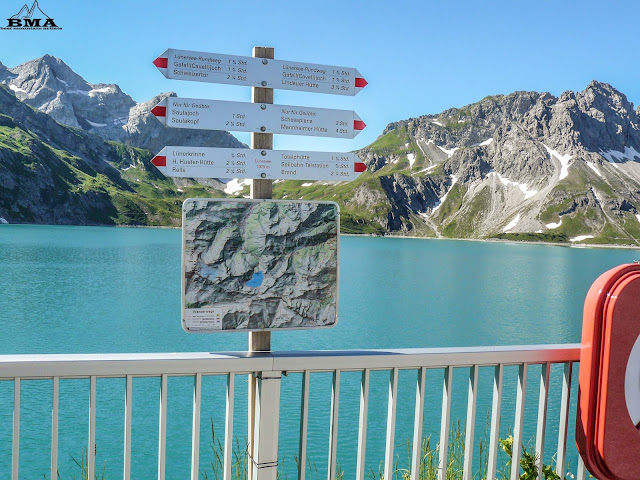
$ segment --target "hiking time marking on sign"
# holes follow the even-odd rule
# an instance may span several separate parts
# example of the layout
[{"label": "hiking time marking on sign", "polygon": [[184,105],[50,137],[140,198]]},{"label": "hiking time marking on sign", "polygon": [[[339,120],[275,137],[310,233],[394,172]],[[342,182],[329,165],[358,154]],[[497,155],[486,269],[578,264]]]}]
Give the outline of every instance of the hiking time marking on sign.
[{"label": "hiking time marking on sign", "polygon": [[259,150],[226,148],[166,146],[151,162],[167,177],[205,178],[251,178],[274,179],[305,180],[348,181],[354,180],[366,169],[366,165],[358,161],[354,153],[317,152],[311,151]]},{"label": "hiking time marking on sign", "polygon": [[355,68],[241,56],[180,50],[168,49],[152,63],[168,78],[173,79],[238,85],[353,96],[366,86],[367,82]]},{"label": "hiking time marking on sign", "polygon": [[193,129],[223,130],[326,137],[347,138],[352,139],[367,126],[354,111],[295,106],[184,98],[168,97],[150,111],[164,124],[169,127]]}]

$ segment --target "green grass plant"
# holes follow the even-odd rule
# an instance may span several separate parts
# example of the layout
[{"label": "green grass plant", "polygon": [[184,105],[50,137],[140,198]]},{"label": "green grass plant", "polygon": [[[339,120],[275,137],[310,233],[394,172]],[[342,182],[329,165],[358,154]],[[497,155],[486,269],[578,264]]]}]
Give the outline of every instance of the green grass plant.
[{"label": "green grass plant", "polygon": [[[446,473],[445,480],[462,480],[465,450],[465,425],[459,420],[451,424],[449,439]],[[440,445],[428,434],[422,438],[418,480],[438,480],[438,466]],[[224,447],[214,428],[213,420],[211,420],[210,459],[209,466],[199,474],[203,480],[222,480],[224,469]],[[247,480],[249,456],[247,454],[247,441],[242,442],[236,437],[233,445],[232,460],[232,480]],[[489,417],[488,414],[483,436],[478,443],[478,455],[477,470],[472,473],[473,480],[487,480],[488,455]],[[496,474],[496,480],[506,480],[510,478],[513,453],[513,436],[508,434],[507,438],[499,439],[500,450],[504,452]],[[520,459],[520,469],[519,480],[537,480],[537,457],[533,446],[528,447],[523,446]],[[542,480],[570,480],[574,477],[570,472],[563,479],[555,472],[555,458],[548,464],[542,464]],[[70,480],[88,480],[87,451],[83,449],[80,459],[72,458],[79,470],[79,476],[73,475]],[[400,465],[398,454],[396,457],[391,480],[410,480],[411,474],[409,469]],[[371,480],[384,480],[384,463],[380,462],[377,469],[370,468],[366,477]],[[288,480],[286,454],[278,463],[277,480]],[[307,457],[308,479],[313,480],[318,474],[317,465]],[[410,439],[395,448],[405,447],[407,454],[407,465],[411,465],[412,443]],[[105,462],[101,472],[96,472],[92,480],[107,480]],[[343,480],[344,471],[338,463],[335,480]],[[292,458],[298,471],[300,464],[300,459],[295,454]],[[57,480],[62,478],[58,472]]]}]

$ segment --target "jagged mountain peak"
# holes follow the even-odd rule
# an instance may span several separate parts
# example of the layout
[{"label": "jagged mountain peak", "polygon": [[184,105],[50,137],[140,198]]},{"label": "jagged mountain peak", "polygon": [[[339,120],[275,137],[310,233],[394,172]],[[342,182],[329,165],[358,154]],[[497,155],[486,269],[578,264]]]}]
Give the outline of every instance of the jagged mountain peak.
[{"label": "jagged mountain peak", "polygon": [[[490,237],[513,234],[516,238],[571,242],[640,243],[640,131],[638,113],[623,93],[606,83],[593,81],[582,92],[567,91],[556,97],[548,93],[522,91],[486,97],[472,104],[390,124],[375,142],[358,153],[368,167],[368,174],[378,180],[386,199],[376,198],[376,205],[387,205],[385,218],[382,207],[377,209],[375,218],[376,228],[395,233],[455,237]],[[372,195],[360,188],[352,201],[356,203]]]},{"label": "jagged mountain peak", "polygon": [[0,83],[5,83],[20,100],[51,116],[60,123],[82,129],[96,134],[104,139],[117,141],[140,147],[149,149],[156,153],[166,145],[177,145],[242,147],[243,145],[227,132],[173,129],[164,127],[149,111],[166,96],[176,96],[173,92],[159,94],[147,102],[137,103],[117,85],[101,83],[91,84],[74,72],[63,60],[48,54],[36,59],[29,61],[9,70],[9,76],[2,78],[2,69],[0,69]]},{"label": "jagged mountain peak", "polygon": [[625,95],[609,84],[600,82],[594,80],[586,87],[584,91],[577,94],[576,99],[584,101],[586,106],[593,106],[614,107],[618,110],[628,112],[634,112],[633,104],[629,101]]},{"label": "jagged mountain peak", "polygon": [[85,91],[91,90],[90,86],[86,80],[72,70],[63,60],[48,54],[39,58],[25,62],[9,70],[17,76],[11,84],[18,84],[21,89],[28,91],[23,86],[42,85],[53,90],[72,88]]},{"label": "jagged mountain peak", "polygon": [[9,70],[14,77],[1,80],[11,88],[19,99],[49,115],[61,123],[97,133],[104,138],[120,140],[123,136],[122,127],[127,121],[130,108],[136,103],[116,85],[100,84],[93,85],[89,83],[62,60],[54,56],[47,54],[39,58],[25,62]]}]

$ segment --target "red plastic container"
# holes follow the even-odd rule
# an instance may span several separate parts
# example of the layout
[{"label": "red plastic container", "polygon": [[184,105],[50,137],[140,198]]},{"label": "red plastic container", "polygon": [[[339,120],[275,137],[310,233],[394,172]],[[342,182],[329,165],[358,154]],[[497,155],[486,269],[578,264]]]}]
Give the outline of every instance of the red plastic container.
[{"label": "red plastic container", "polygon": [[600,480],[636,480],[640,479],[640,395],[640,264],[626,264],[610,270],[599,277],[588,292],[584,308],[576,435],[578,449],[588,470]]}]

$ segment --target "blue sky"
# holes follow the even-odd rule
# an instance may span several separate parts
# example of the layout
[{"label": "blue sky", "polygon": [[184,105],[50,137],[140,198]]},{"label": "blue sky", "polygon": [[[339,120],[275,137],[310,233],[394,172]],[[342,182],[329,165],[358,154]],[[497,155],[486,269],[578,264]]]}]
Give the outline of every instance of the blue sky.
[{"label": "blue sky", "polygon": [[[368,127],[353,140],[276,135],[274,148],[345,151],[363,147],[375,139],[388,123],[473,103],[487,95],[523,90],[548,91],[557,96],[565,90],[583,90],[592,79],[608,82],[626,95],[637,106],[640,101],[640,41],[638,37],[640,2],[632,1],[460,1],[382,1],[326,0],[314,2],[289,1],[197,0],[190,1],[146,0],[39,0],[40,8],[63,29],[59,31],[0,31],[0,61],[10,67],[48,53],[61,58],[90,83],[116,83],[137,101],[146,101],[160,92],[173,91],[184,97],[250,101],[250,88],[165,79],[150,62],[167,48],[245,55],[250,55],[253,45],[273,46],[279,59],[356,67],[370,83],[356,97],[348,97],[276,90],[275,103],[356,110]],[[3,0],[0,6],[0,19],[8,17],[33,0]],[[248,134],[236,134],[242,140],[248,143]]]}]

